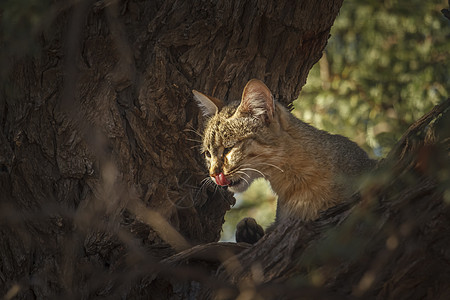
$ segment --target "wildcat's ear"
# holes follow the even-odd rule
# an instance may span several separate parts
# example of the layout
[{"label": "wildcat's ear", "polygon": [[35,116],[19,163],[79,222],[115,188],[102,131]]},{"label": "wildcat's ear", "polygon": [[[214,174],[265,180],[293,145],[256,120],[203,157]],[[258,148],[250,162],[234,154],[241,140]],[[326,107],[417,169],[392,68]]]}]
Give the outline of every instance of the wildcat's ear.
[{"label": "wildcat's ear", "polygon": [[268,123],[272,122],[274,116],[275,110],[275,106],[273,97],[268,87],[261,81],[256,79],[251,79],[247,84],[244,89],[242,96],[241,102],[238,108],[239,113],[249,114],[257,118],[261,118]]},{"label": "wildcat's ear", "polygon": [[209,96],[206,95],[195,90],[192,90],[195,99],[204,116],[211,116],[216,114],[221,110],[224,105],[222,101],[216,98]]}]

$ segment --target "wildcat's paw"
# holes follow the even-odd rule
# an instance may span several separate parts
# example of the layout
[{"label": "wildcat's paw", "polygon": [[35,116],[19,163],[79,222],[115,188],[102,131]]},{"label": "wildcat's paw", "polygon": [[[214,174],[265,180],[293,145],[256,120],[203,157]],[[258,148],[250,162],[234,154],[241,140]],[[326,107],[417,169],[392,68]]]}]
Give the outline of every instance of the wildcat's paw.
[{"label": "wildcat's paw", "polygon": [[237,224],[236,229],[236,242],[245,242],[250,244],[254,244],[255,243],[264,235],[264,231],[262,227],[261,226],[257,224],[256,220],[253,218],[244,218]]}]

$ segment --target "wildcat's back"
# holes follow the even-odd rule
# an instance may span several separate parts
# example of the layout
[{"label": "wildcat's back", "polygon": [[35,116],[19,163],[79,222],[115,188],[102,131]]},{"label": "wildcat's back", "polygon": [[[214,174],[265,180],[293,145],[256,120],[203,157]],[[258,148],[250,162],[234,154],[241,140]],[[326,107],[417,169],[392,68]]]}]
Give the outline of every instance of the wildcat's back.
[{"label": "wildcat's back", "polygon": [[255,178],[264,177],[269,181],[278,198],[277,219],[294,216],[307,220],[315,219],[320,212],[344,200],[354,192],[353,178],[372,167],[374,163],[361,148],[343,136],[333,135],[315,128],[299,120],[280,104],[275,102],[268,88],[260,80],[251,80],[245,87],[240,103],[234,103],[226,106],[219,100],[194,91],[194,95],[205,115],[209,118],[204,132],[203,149],[211,177],[218,185],[226,186],[233,192],[243,192]]}]

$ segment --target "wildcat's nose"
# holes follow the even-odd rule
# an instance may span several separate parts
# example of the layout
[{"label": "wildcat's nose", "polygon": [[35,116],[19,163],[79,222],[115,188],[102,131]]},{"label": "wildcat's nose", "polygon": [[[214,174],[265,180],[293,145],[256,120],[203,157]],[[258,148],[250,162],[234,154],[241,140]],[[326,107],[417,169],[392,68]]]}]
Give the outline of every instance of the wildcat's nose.
[{"label": "wildcat's nose", "polygon": [[218,185],[225,186],[229,185],[231,182],[227,179],[223,173],[222,171],[221,173],[212,175],[215,179],[215,181]]}]

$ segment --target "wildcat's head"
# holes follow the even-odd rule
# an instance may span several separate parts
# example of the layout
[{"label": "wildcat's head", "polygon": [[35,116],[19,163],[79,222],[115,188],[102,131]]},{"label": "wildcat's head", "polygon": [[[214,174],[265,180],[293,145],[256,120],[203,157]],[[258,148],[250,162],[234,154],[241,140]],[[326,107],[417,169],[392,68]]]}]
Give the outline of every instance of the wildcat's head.
[{"label": "wildcat's head", "polygon": [[270,124],[274,121],[275,111],[275,105],[271,92],[263,82],[253,79],[248,82],[244,89],[241,101],[224,106],[221,100],[193,91],[196,100],[204,115],[209,118],[204,132],[202,150],[209,168],[209,173],[212,179],[216,184],[229,187],[232,192],[241,192],[247,189],[253,180],[264,175],[262,171],[267,163],[267,157],[271,155],[271,149],[267,146],[270,141]]}]

